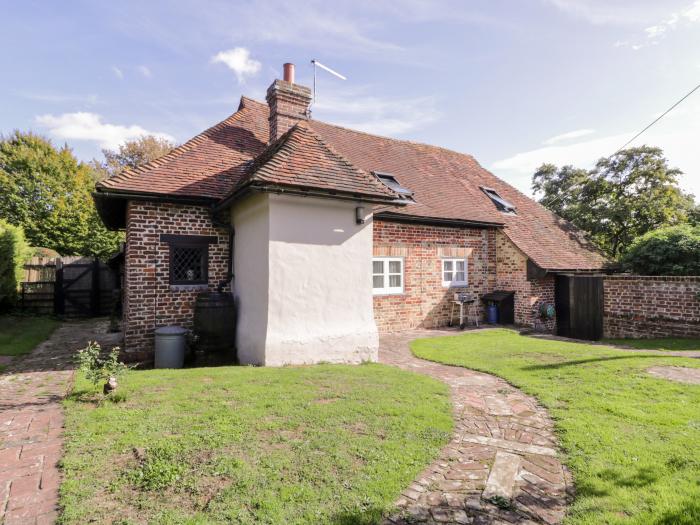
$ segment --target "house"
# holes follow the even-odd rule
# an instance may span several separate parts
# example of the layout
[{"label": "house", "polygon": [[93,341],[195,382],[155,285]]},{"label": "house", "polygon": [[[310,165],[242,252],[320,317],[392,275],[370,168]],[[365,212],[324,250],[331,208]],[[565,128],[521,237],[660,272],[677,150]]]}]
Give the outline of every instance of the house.
[{"label": "house", "polygon": [[191,326],[195,296],[203,290],[223,289],[234,294],[238,305],[237,348],[240,362],[270,365],[376,360],[379,332],[447,325],[455,291],[479,295],[496,290],[515,291],[515,323],[525,326],[535,324],[539,304],[554,302],[554,275],[564,272],[593,272],[605,267],[607,260],[572,226],[481,167],[472,156],[429,145],[381,137],[310,119],[311,90],[294,82],[293,64],[286,64],[284,80],[275,80],[267,91],[267,104],[243,97],[236,112],[156,161],[101,182],[94,193],[99,212],[109,229],[126,229],[124,323],[126,351],[152,351],[155,327],[172,324]]}]

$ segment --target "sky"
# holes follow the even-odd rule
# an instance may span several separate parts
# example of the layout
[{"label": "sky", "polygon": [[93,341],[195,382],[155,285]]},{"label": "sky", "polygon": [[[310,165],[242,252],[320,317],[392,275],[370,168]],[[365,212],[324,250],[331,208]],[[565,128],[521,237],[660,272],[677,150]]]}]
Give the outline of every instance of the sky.
[{"label": "sky", "polygon": [[[149,133],[181,143],[234,112],[242,94],[263,101],[268,84],[280,77],[283,62],[296,63],[298,84],[312,85],[312,58],[345,75],[346,81],[319,70],[313,118],[397,138],[433,144],[473,155],[482,165],[529,195],[532,172],[543,162],[589,168],[597,159],[611,154],[700,82],[700,0],[494,0],[452,1],[448,0],[218,1],[207,0],[33,1],[0,0],[0,29],[6,49],[0,56],[0,133],[29,129],[48,136],[59,146],[66,142],[83,161],[101,157],[101,148],[115,148],[122,142]],[[700,198],[700,89],[631,145],[647,144],[662,147],[671,165],[684,171],[679,184]]]}]

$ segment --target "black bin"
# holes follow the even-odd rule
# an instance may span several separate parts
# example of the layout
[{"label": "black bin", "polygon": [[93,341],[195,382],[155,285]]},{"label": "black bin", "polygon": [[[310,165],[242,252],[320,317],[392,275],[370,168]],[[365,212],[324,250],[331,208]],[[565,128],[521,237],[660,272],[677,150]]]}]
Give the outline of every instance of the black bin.
[{"label": "black bin", "polygon": [[499,323],[509,325],[514,324],[514,291],[508,291],[499,290],[482,295],[481,300],[486,304],[493,303],[497,306]]}]

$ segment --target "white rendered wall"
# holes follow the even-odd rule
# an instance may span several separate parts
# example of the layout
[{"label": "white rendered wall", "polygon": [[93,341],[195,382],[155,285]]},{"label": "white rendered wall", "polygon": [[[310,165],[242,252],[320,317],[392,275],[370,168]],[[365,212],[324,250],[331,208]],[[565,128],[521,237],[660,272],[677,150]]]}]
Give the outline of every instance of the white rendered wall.
[{"label": "white rendered wall", "polygon": [[272,195],[269,202],[270,220],[268,324],[265,365],[299,364],[324,362],[353,363],[378,360],[378,336],[373,314],[373,303],[371,283],[372,253],[372,222],[370,216],[365,224],[356,225],[355,212],[358,203],[327,199]]},{"label": "white rendered wall", "polygon": [[268,261],[269,237],[269,199],[267,194],[258,194],[236,204],[232,211],[232,221],[235,229],[233,270],[234,274],[234,283],[233,290],[238,306],[238,317],[236,335],[236,343],[239,361],[243,364],[265,364],[265,347],[267,332],[268,308],[268,286],[269,282]]},{"label": "white rendered wall", "polygon": [[[352,363],[378,360],[378,335],[374,320],[371,283],[372,223],[370,215],[365,225],[357,225],[355,219],[356,202],[277,195],[259,195],[237,204],[232,212],[236,231],[234,264],[235,280],[234,292],[239,302],[238,350],[240,362],[279,366],[287,364],[307,364],[323,362]],[[264,322],[253,318],[266,315]]]}]

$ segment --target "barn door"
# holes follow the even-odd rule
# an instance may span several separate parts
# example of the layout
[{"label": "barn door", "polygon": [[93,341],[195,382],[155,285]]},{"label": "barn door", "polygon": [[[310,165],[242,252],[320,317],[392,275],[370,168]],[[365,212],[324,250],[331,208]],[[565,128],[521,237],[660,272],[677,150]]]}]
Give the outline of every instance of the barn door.
[{"label": "barn door", "polygon": [[557,312],[557,334],[566,337],[588,340],[598,340],[602,338],[603,332],[603,276],[596,276],[561,275],[556,277],[555,286],[555,305]]}]

